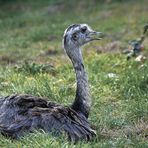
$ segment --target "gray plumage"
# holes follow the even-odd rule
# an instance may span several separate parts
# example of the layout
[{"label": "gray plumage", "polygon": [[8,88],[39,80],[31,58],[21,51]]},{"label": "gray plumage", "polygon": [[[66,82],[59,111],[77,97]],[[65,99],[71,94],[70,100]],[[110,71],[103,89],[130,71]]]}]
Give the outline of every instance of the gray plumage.
[{"label": "gray plumage", "polygon": [[85,72],[82,55],[80,47],[85,44],[93,40],[99,40],[98,36],[102,36],[102,33],[93,31],[88,25],[84,24],[76,24],[70,26],[65,30],[63,42],[64,48],[67,54],[71,60],[76,73],[77,86],[75,99],[71,106],[67,107],[53,102],[49,102],[46,98],[37,97],[29,95],[16,94],[0,98],[0,133],[6,136],[17,139],[23,136],[27,133],[33,132],[35,130],[42,129],[46,132],[50,132],[55,136],[62,135],[60,134],[65,133],[70,141],[75,141],[83,139],[87,141],[92,139],[95,135],[95,131],[91,127],[87,119],[88,117],[91,105],[91,100],[86,72]]}]

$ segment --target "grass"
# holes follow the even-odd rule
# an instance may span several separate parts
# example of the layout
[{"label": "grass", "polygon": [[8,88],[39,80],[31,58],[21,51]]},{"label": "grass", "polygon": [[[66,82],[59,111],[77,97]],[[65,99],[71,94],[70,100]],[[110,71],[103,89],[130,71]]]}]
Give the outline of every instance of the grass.
[{"label": "grass", "polygon": [[[17,141],[13,141],[0,135],[0,147],[10,148],[21,147],[25,148],[32,147],[85,147],[129,147],[146,148],[148,145],[146,137],[148,134],[148,90],[148,63],[147,59],[144,63],[139,63],[132,60],[127,62],[126,57],[121,51],[128,47],[128,41],[137,38],[141,34],[143,25],[147,22],[147,0],[135,1],[111,1],[110,3],[104,2],[78,0],[72,1],[57,0],[43,1],[39,0],[35,1],[12,1],[1,1],[0,12],[0,95],[3,96],[14,93],[28,93],[34,95],[48,97],[49,100],[68,105],[72,102],[75,94],[75,76],[71,65],[62,48],[61,43],[64,30],[69,25],[75,23],[86,23],[96,30],[104,32],[108,34],[108,38],[100,41],[91,43],[85,47],[84,54],[84,58],[87,71],[89,75],[90,88],[93,102],[89,119],[93,125],[97,132],[97,137],[90,143],[80,142],[75,145],[64,140],[64,137],[60,138],[53,138],[50,134],[46,134],[42,132],[36,132],[26,136]],[[147,44],[148,40],[145,40],[145,55],[147,56],[148,48]],[[109,77],[109,74],[114,74],[115,77]]]}]

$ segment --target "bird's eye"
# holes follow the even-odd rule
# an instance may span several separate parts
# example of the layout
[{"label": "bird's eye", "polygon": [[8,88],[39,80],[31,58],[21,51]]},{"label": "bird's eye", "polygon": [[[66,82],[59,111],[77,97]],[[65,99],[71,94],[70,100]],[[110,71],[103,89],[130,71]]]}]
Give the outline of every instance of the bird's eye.
[{"label": "bird's eye", "polygon": [[77,40],[77,33],[74,33],[72,36],[73,40]]},{"label": "bird's eye", "polygon": [[87,28],[85,25],[82,29],[81,27],[81,32],[84,33],[86,32]]}]

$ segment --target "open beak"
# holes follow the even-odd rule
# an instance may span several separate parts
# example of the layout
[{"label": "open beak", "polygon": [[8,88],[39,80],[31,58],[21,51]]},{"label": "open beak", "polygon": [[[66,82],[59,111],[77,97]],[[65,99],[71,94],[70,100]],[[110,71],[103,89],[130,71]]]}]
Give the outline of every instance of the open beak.
[{"label": "open beak", "polygon": [[97,40],[101,40],[104,36],[105,35],[101,32],[97,32],[93,31],[89,33],[88,36],[89,41]]}]

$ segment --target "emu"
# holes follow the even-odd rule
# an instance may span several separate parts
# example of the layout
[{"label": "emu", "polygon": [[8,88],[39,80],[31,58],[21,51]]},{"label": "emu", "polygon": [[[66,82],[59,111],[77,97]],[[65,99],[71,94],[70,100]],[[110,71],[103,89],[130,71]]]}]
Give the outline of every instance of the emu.
[{"label": "emu", "polygon": [[4,135],[13,139],[17,139],[35,130],[43,129],[46,132],[51,132],[54,136],[58,136],[64,133],[68,136],[65,137],[71,141],[84,140],[88,141],[92,139],[96,135],[95,130],[92,129],[88,121],[88,117],[91,105],[91,100],[88,83],[87,75],[84,67],[82,55],[80,47],[89,42],[95,40],[99,40],[103,37],[103,33],[94,31],[86,24],[73,24],[66,29],[64,33],[63,42],[64,48],[68,56],[72,62],[76,75],[77,86],[76,91],[75,99],[73,103],[69,106],[62,106],[62,105],[47,101],[47,99],[26,94],[15,94],[3,97],[0,98],[0,133]]}]

